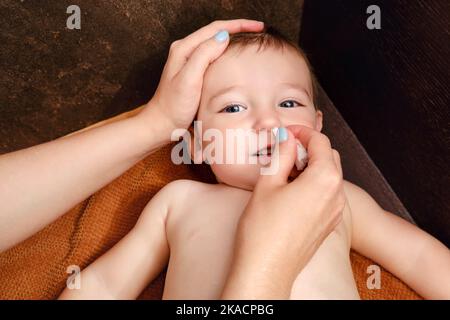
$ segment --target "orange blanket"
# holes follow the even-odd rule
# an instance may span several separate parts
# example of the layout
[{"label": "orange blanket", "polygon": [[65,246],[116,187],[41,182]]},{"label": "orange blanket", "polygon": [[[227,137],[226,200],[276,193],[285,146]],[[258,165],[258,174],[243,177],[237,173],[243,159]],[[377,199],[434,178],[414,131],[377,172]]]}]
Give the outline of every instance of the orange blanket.
[{"label": "orange blanket", "polygon": [[[182,178],[199,180],[209,182],[213,181],[212,174],[201,166],[190,166],[184,165],[176,166],[169,161],[171,146],[167,146],[140,162],[120,177],[78,205],[59,219],[34,236],[0,255],[0,299],[55,299],[65,286],[68,275],[66,271],[68,266],[77,265],[84,268],[116,243],[132,228],[143,208],[156,192],[170,181]],[[420,297],[395,277],[383,270],[381,276],[381,289],[367,289],[366,280],[368,276],[366,272],[367,266],[374,263],[353,251],[350,256],[360,295],[364,299],[420,299]],[[164,272],[141,293],[141,299],[157,299],[161,298],[164,279]]]}]

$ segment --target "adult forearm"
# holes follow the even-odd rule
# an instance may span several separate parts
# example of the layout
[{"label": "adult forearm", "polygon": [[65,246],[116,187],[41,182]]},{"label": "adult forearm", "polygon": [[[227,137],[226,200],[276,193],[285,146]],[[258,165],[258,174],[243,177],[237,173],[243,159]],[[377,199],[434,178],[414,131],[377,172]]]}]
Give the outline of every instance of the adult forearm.
[{"label": "adult forearm", "polygon": [[262,300],[285,299],[289,299],[291,288],[295,278],[291,272],[287,272],[284,267],[279,268],[267,267],[258,262],[248,258],[242,257],[234,260],[220,299],[230,300]]},{"label": "adult forearm", "polygon": [[[253,220],[246,221],[242,219],[238,227],[235,249],[232,263],[224,289],[222,293],[222,299],[289,299],[292,286],[296,277],[308,262],[318,247],[318,243],[314,240],[314,235],[299,229],[295,239],[290,240],[284,237],[271,238],[269,242],[271,244],[267,246],[262,238],[270,238],[269,234],[252,237],[252,231],[248,228],[260,228],[257,221]],[[296,259],[290,259],[293,255]]]},{"label": "adult forearm", "polygon": [[0,212],[0,252],[14,245],[35,233],[117,177],[148,154],[170,141],[170,129],[166,120],[156,110],[152,113],[150,109],[145,120],[153,119],[150,123],[145,123],[141,117],[137,116],[122,120],[29,148],[0,156],[0,201],[2,205]]}]

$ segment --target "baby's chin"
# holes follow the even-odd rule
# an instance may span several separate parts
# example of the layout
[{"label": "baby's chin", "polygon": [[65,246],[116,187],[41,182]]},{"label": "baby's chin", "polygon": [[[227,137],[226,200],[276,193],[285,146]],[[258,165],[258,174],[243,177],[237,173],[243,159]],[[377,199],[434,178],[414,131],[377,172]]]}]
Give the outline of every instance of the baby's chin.
[{"label": "baby's chin", "polygon": [[218,182],[232,187],[246,190],[251,191],[253,190],[258,180],[260,173],[260,165],[251,165],[245,164],[241,165],[231,164],[212,164],[211,168]]},{"label": "baby's chin", "polygon": [[[261,174],[259,169],[261,168],[260,166],[258,170],[252,170],[242,171],[239,175],[239,172],[235,172],[231,175],[220,175],[220,169],[218,173],[217,170],[212,170],[215,171],[216,180],[220,183],[227,185],[231,187],[237,188],[249,191],[253,191],[256,185]],[[296,179],[300,174],[304,170],[298,170],[295,165],[288,177],[288,183]]]}]

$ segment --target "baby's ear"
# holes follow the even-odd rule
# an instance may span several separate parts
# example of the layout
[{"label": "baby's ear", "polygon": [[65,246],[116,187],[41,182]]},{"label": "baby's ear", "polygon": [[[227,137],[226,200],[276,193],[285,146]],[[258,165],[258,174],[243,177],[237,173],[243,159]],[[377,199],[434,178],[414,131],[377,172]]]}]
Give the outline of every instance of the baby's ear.
[{"label": "baby's ear", "polygon": [[320,110],[316,110],[316,123],[315,127],[316,131],[321,131],[323,126],[323,114]]},{"label": "baby's ear", "polygon": [[187,144],[189,155],[191,159],[194,164],[200,164],[203,162],[201,141],[199,138],[198,134],[193,133],[195,130],[193,125],[191,125],[188,129],[188,130],[190,134],[190,138]]}]

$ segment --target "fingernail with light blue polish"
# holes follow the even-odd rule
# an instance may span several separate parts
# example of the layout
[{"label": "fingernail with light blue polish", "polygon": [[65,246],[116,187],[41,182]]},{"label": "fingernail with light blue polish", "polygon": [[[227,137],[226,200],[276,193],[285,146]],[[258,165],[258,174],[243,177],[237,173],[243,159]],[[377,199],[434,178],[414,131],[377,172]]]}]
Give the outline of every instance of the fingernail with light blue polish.
[{"label": "fingernail with light blue polish", "polygon": [[215,39],[218,42],[223,42],[227,40],[229,36],[229,34],[226,30],[222,30],[217,33],[216,32]]},{"label": "fingernail with light blue polish", "polygon": [[278,130],[277,135],[277,141],[280,142],[286,141],[288,138],[288,133],[286,128],[282,127],[281,126]]}]

